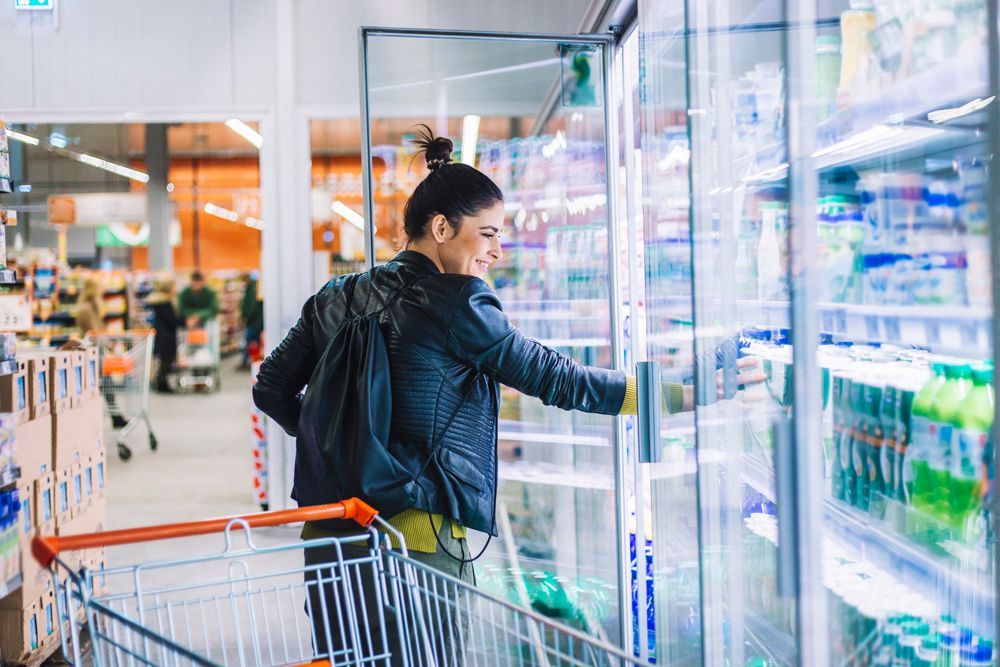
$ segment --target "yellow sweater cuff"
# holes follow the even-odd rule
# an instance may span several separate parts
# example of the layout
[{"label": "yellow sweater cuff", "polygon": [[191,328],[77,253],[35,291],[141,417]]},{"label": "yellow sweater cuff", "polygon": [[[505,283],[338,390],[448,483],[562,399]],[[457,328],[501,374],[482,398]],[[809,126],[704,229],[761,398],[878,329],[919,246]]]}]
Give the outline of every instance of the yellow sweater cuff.
[{"label": "yellow sweater cuff", "polygon": [[[439,514],[432,514],[429,521],[427,511],[411,508],[385,520],[402,534],[409,551],[424,553],[434,553],[438,550],[437,535],[445,518]],[[315,523],[306,522],[299,537],[304,540],[321,539],[332,537],[340,537],[347,534],[357,534],[362,529],[341,533],[327,530]],[[466,528],[449,519],[452,538],[461,539],[467,536]],[[397,539],[392,539],[393,548],[400,548]],[[434,527],[432,531],[431,520]]]},{"label": "yellow sweater cuff", "polygon": [[623,403],[619,412],[622,415],[637,415],[637,381],[635,376],[627,376],[626,383],[626,389]]},{"label": "yellow sweater cuff", "polygon": [[[677,383],[667,383],[664,387],[663,405],[669,414],[674,414],[684,410],[684,385]],[[637,381],[635,376],[627,376],[625,397],[619,412],[620,415],[637,415]]]}]

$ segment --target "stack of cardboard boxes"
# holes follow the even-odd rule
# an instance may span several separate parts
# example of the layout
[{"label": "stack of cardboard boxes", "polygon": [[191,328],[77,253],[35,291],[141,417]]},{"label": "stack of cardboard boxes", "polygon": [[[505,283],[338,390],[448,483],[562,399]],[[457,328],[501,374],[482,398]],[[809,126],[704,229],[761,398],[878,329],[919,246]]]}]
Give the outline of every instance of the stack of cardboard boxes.
[{"label": "stack of cardboard boxes", "polygon": [[[0,412],[13,413],[17,419],[15,461],[21,472],[17,490],[21,505],[19,515],[21,587],[0,601],[0,657],[5,661],[34,662],[59,646],[54,588],[50,571],[40,567],[31,555],[30,544],[34,535],[69,535],[103,530],[106,513],[104,428],[103,405],[99,390],[99,364],[96,348],[77,351],[19,351],[18,373],[0,377]],[[95,570],[104,569],[104,553],[101,549],[61,555],[75,570],[85,567]]]}]

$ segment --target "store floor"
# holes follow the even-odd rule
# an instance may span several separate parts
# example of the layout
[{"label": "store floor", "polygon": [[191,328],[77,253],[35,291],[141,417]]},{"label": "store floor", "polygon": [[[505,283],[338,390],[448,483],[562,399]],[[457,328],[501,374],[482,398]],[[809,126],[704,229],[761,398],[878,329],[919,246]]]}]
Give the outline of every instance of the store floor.
[{"label": "store floor", "polygon": [[[120,462],[115,451],[115,433],[107,426],[107,444],[109,461],[107,529],[114,529],[196,520],[261,511],[252,496],[252,461],[249,411],[251,379],[248,372],[237,370],[238,358],[224,361],[221,390],[211,394],[151,395],[150,418],[160,446],[156,453],[149,450],[143,428],[128,438],[134,454],[130,461]],[[229,560],[215,559],[146,570],[134,579],[130,574],[108,578],[110,593],[131,593],[141,580],[144,608],[162,610],[153,615],[147,610],[145,624],[161,634],[175,632],[177,642],[226,663],[238,662],[236,633],[250,625],[244,603],[224,605],[233,612],[202,618],[196,608],[184,607],[183,602],[193,599],[224,600],[233,597],[230,578],[243,579],[247,573],[287,571],[302,568],[302,552],[298,548],[241,559],[237,567]],[[107,553],[108,569],[141,563],[190,560],[224,551],[224,535],[212,535],[110,548]],[[297,527],[256,530],[253,537],[255,546],[266,549],[282,544],[297,545]],[[303,627],[296,633],[304,650],[308,651],[309,641],[306,618],[298,590],[295,602],[288,598],[291,622]],[[196,582],[214,582],[219,585],[152,596],[155,591],[192,585]],[[119,602],[115,608],[133,618],[136,612],[133,597]],[[233,534],[233,550],[247,550],[247,543],[243,534]],[[302,574],[289,572],[283,581],[285,586],[300,584]],[[254,609],[265,600],[254,600],[249,606]],[[186,635],[188,626],[197,626],[193,635]],[[201,623],[210,629],[202,639]]]}]

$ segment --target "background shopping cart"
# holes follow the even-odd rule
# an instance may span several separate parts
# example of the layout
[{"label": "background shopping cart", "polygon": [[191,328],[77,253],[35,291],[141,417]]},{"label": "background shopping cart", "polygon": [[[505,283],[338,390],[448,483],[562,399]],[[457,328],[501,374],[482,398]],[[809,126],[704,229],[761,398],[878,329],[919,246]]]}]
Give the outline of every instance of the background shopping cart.
[{"label": "background shopping cart", "polygon": [[[385,665],[636,665],[641,663],[617,648],[499,598],[409,558],[404,545],[398,550],[390,548],[389,534],[402,542],[402,537],[361,501],[354,499],[331,505],[199,522],[67,537],[37,537],[32,544],[36,559],[53,570],[64,652],[74,665],[81,665],[81,624],[76,620],[82,608],[93,644],[93,665]],[[224,536],[224,550],[172,561],[162,560],[97,572],[74,569],[63,554],[68,551],[184,537],[218,532]],[[332,518],[350,518],[370,529],[355,536],[301,542],[288,533],[280,540],[259,528]],[[303,567],[303,548],[331,547],[335,556],[330,562]],[[332,618],[340,621],[320,638],[303,610],[324,620],[319,626],[328,629]],[[394,655],[386,630],[391,623],[401,640]],[[246,546],[237,547],[234,533],[245,532]],[[264,547],[255,543],[259,536],[274,543]],[[315,650],[320,645],[340,647],[331,652]],[[317,586],[326,587],[327,595],[317,595]],[[374,599],[373,609],[366,607],[365,599]],[[351,544],[364,547],[346,553]],[[375,521],[383,533],[371,527]]]},{"label": "background shopping cart", "polygon": [[177,358],[174,375],[178,387],[182,390],[201,388],[209,390],[218,390],[221,385],[220,367],[221,363],[221,341],[220,324],[218,319],[211,319],[200,328],[179,329]]},{"label": "background shopping cart", "polygon": [[123,332],[94,334],[92,337],[99,350],[101,370],[100,386],[107,410],[119,431],[117,438],[117,453],[122,461],[130,459],[133,453],[126,443],[126,439],[140,422],[144,423],[147,429],[149,448],[156,451],[158,444],[148,416],[148,405],[153,334],[152,330],[131,330]]}]

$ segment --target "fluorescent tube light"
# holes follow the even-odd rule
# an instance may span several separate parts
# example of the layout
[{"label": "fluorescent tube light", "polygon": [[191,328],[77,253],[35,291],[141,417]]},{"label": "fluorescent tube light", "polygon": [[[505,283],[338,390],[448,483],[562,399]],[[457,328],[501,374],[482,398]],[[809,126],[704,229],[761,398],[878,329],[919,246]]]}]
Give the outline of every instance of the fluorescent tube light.
[{"label": "fluorescent tube light", "polygon": [[245,139],[252,144],[258,149],[262,148],[263,140],[262,135],[243,122],[235,118],[225,121],[225,125],[230,129]]},{"label": "fluorescent tube light", "polygon": [[37,146],[41,143],[39,139],[7,128],[6,134],[9,138],[17,141],[35,146]]},{"label": "fluorescent tube light", "polygon": [[465,116],[463,120],[462,148],[461,153],[461,163],[471,166],[475,166],[476,153],[481,117],[477,115],[471,114]]},{"label": "fluorescent tube light", "polygon": [[253,217],[247,217],[243,223],[247,226],[259,230],[263,230],[264,224],[263,220],[258,219]]},{"label": "fluorescent tube light", "polygon": [[68,144],[67,138],[61,134],[57,133],[51,133],[48,140],[50,145],[57,148],[67,148]]},{"label": "fluorescent tube light", "polygon": [[80,162],[115,174],[121,176],[144,183],[148,183],[150,177],[146,173],[87,154],[65,151],[66,154]]},{"label": "fluorescent tube light", "polygon": [[204,207],[204,211],[208,214],[232,222],[238,222],[239,216],[237,212],[218,206],[213,203],[207,203]]},{"label": "fluorescent tube light", "polygon": [[353,209],[336,199],[331,205],[332,210],[358,229],[364,232],[364,218]]},{"label": "fluorescent tube light", "polygon": [[985,100],[978,98],[958,107],[938,110],[927,113],[927,119],[937,124],[947,122],[983,109],[995,100],[995,96],[992,96]]}]

